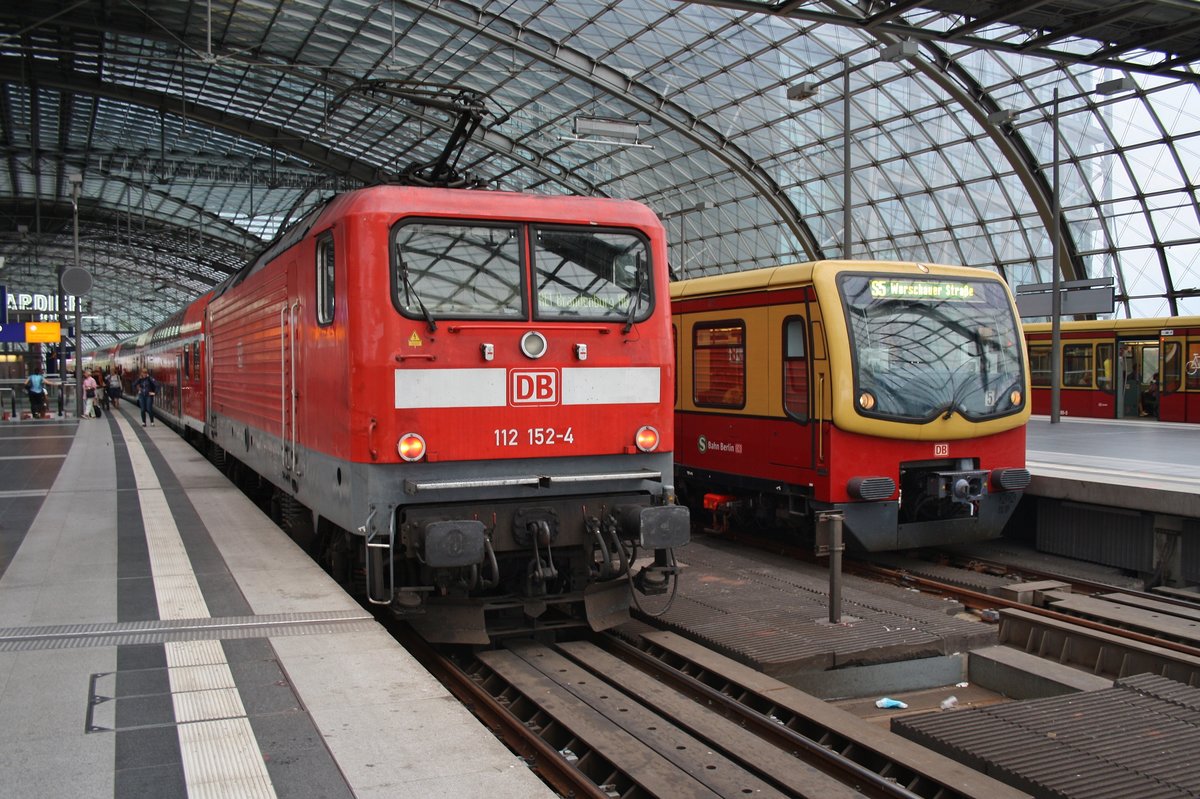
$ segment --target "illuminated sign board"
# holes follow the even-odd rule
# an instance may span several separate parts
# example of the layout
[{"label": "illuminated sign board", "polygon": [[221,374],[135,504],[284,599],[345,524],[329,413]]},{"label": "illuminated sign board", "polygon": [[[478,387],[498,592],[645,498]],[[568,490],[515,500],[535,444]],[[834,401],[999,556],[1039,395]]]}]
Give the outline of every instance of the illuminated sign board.
[{"label": "illuminated sign board", "polygon": [[59,322],[30,322],[25,324],[25,335],[27,343],[58,343],[61,338],[61,331]]},{"label": "illuminated sign board", "polygon": [[949,281],[937,281],[901,278],[875,278],[870,280],[870,294],[873,299],[894,299],[972,301],[977,299],[977,288],[973,283]]},{"label": "illuminated sign board", "polygon": [[58,343],[61,338],[61,331],[60,324],[56,322],[30,322],[28,323],[0,324],[0,342],[17,343]]}]

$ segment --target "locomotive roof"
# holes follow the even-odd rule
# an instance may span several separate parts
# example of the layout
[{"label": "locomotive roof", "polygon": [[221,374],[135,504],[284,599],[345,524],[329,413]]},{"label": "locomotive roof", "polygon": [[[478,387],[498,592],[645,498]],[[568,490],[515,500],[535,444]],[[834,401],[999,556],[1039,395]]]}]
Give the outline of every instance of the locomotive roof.
[{"label": "locomotive roof", "polygon": [[214,296],[218,297],[231,287],[235,286],[305,238],[310,231],[323,229],[330,219],[340,216],[382,214],[398,217],[402,215],[514,221],[534,221],[565,224],[628,225],[649,228],[661,225],[656,215],[645,205],[630,200],[496,191],[480,189],[448,189],[384,184],[344,193],[331,198],[282,231],[276,238],[219,287]]}]

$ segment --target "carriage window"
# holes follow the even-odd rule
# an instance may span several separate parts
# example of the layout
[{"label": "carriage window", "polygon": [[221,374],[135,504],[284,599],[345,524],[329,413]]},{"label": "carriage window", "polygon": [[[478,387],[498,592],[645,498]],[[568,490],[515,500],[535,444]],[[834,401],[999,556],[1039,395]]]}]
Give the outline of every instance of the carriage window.
[{"label": "carriage window", "polygon": [[1096,344],[1096,361],[1098,368],[1096,379],[1097,386],[1102,390],[1113,391],[1113,361],[1114,345],[1110,343]]},{"label": "carriage window", "polygon": [[434,324],[438,318],[523,318],[525,314],[523,298],[521,236],[516,225],[475,225],[413,221],[398,225],[394,234],[394,288],[398,307],[405,316]]},{"label": "carriage window", "polygon": [[1181,347],[1179,341],[1163,340],[1163,355],[1160,369],[1161,393],[1169,393],[1178,391],[1180,387]]},{"label": "carriage window", "polygon": [[191,345],[185,345],[183,351],[183,370],[185,379],[190,380],[192,376],[190,350],[191,352]]},{"label": "carriage window", "polygon": [[786,320],[784,332],[783,369],[784,410],[791,416],[801,421],[807,421],[809,409],[808,400],[808,365],[806,357],[805,334],[805,321],[799,317]]},{"label": "carriage window", "polygon": [[745,405],[745,330],[742,322],[726,322],[713,324],[698,325],[694,328],[693,365],[693,399],[696,405],[739,408]]},{"label": "carriage window", "polygon": [[331,235],[327,234],[317,239],[316,247],[316,289],[317,299],[316,308],[318,324],[328,324],[333,321],[335,306],[335,257],[333,240]]},{"label": "carriage window", "polygon": [[535,230],[533,260],[537,319],[571,319],[644,321],[652,310],[652,274],[650,268],[648,241],[639,236],[625,231],[581,230],[545,228]]},{"label": "carriage window", "polygon": [[1049,387],[1051,382],[1050,346],[1038,346],[1030,345],[1029,353],[1031,384],[1035,387]]},{"label": "carriage window", "polygon": [[1063,346],[1063,368],[1062,377],[1064,386],[1071,387],[1091,387],[1093,382],[1093,348],[1091,344],[1069,344]]}]

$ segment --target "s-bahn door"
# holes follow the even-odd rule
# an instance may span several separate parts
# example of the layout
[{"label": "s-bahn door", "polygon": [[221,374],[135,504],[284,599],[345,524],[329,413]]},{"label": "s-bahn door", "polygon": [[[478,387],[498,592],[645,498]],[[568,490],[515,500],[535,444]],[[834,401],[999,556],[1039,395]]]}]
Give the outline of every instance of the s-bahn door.
[{"label": "s-bahn door", "polygon": [[1136,418],[1150,414],[1144,409],[1143,395],[1148,389],[1151,382],[1158,380],[1159,340],[1155,339],[1123,339],[1119,341],[1118,380],[1116,418]]}]

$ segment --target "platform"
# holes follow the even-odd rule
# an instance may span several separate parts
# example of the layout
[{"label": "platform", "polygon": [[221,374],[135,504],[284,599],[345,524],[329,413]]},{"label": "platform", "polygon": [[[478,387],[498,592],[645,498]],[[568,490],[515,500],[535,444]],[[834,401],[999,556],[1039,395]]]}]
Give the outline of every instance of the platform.
[{"label": "platform", "polygon": [[297,547],[198,453],[161,424],[145,428],[120,411],[100,420],[7,422],[0,426],[0,759],[0,796],[109,797],[514,797],[554,795]]},{"label": "platform", "polygon": [[1051,424],[1048,417],[1034,416],[1029,423],[1027,439],[1027,464],[1033,478],[1026,494],[1090,504],[1183,517],[1200,518],[1200,425],[1163,423],[1153,420],[1105,420],[1063,417],[1058,423]]},{"label": "platform", "polygon": [[1036,538],[1038,550],[1128,570],[1139,575],[1148,584],[1178,586],[1200,583],[1200,425],[1174,424],[1147,419],[1103,420],[1064,417],[1057,425],[1045,417],[1034,417],[1029,425],[1027,462],[1032,478],[1023,507],[1031,497],[1036,503]]},{"label": "platform", "polygon": [[[818,690],[812,680],[821,680],[818,672],[855,667],[905,663],[920,671],[924,660],[946,657],[996,643],[996,627],[956,616],[964,609],[955,602],[848,575],[842,577],[842,624],[830,624],[828,610],[829,571],[823,566],[746,548],[714,536],[694,536],[690,544],[676,553],[685,566],[676,599],[660,620],[673,630],[768,674],[824,696],[837,694]],[[662,600],[645,600],[648,610],[662,605]],[[893,690],[897,690],[898,675],[892,674]],[[949,679],[950,684],[962,679],[960,675]]]}]

